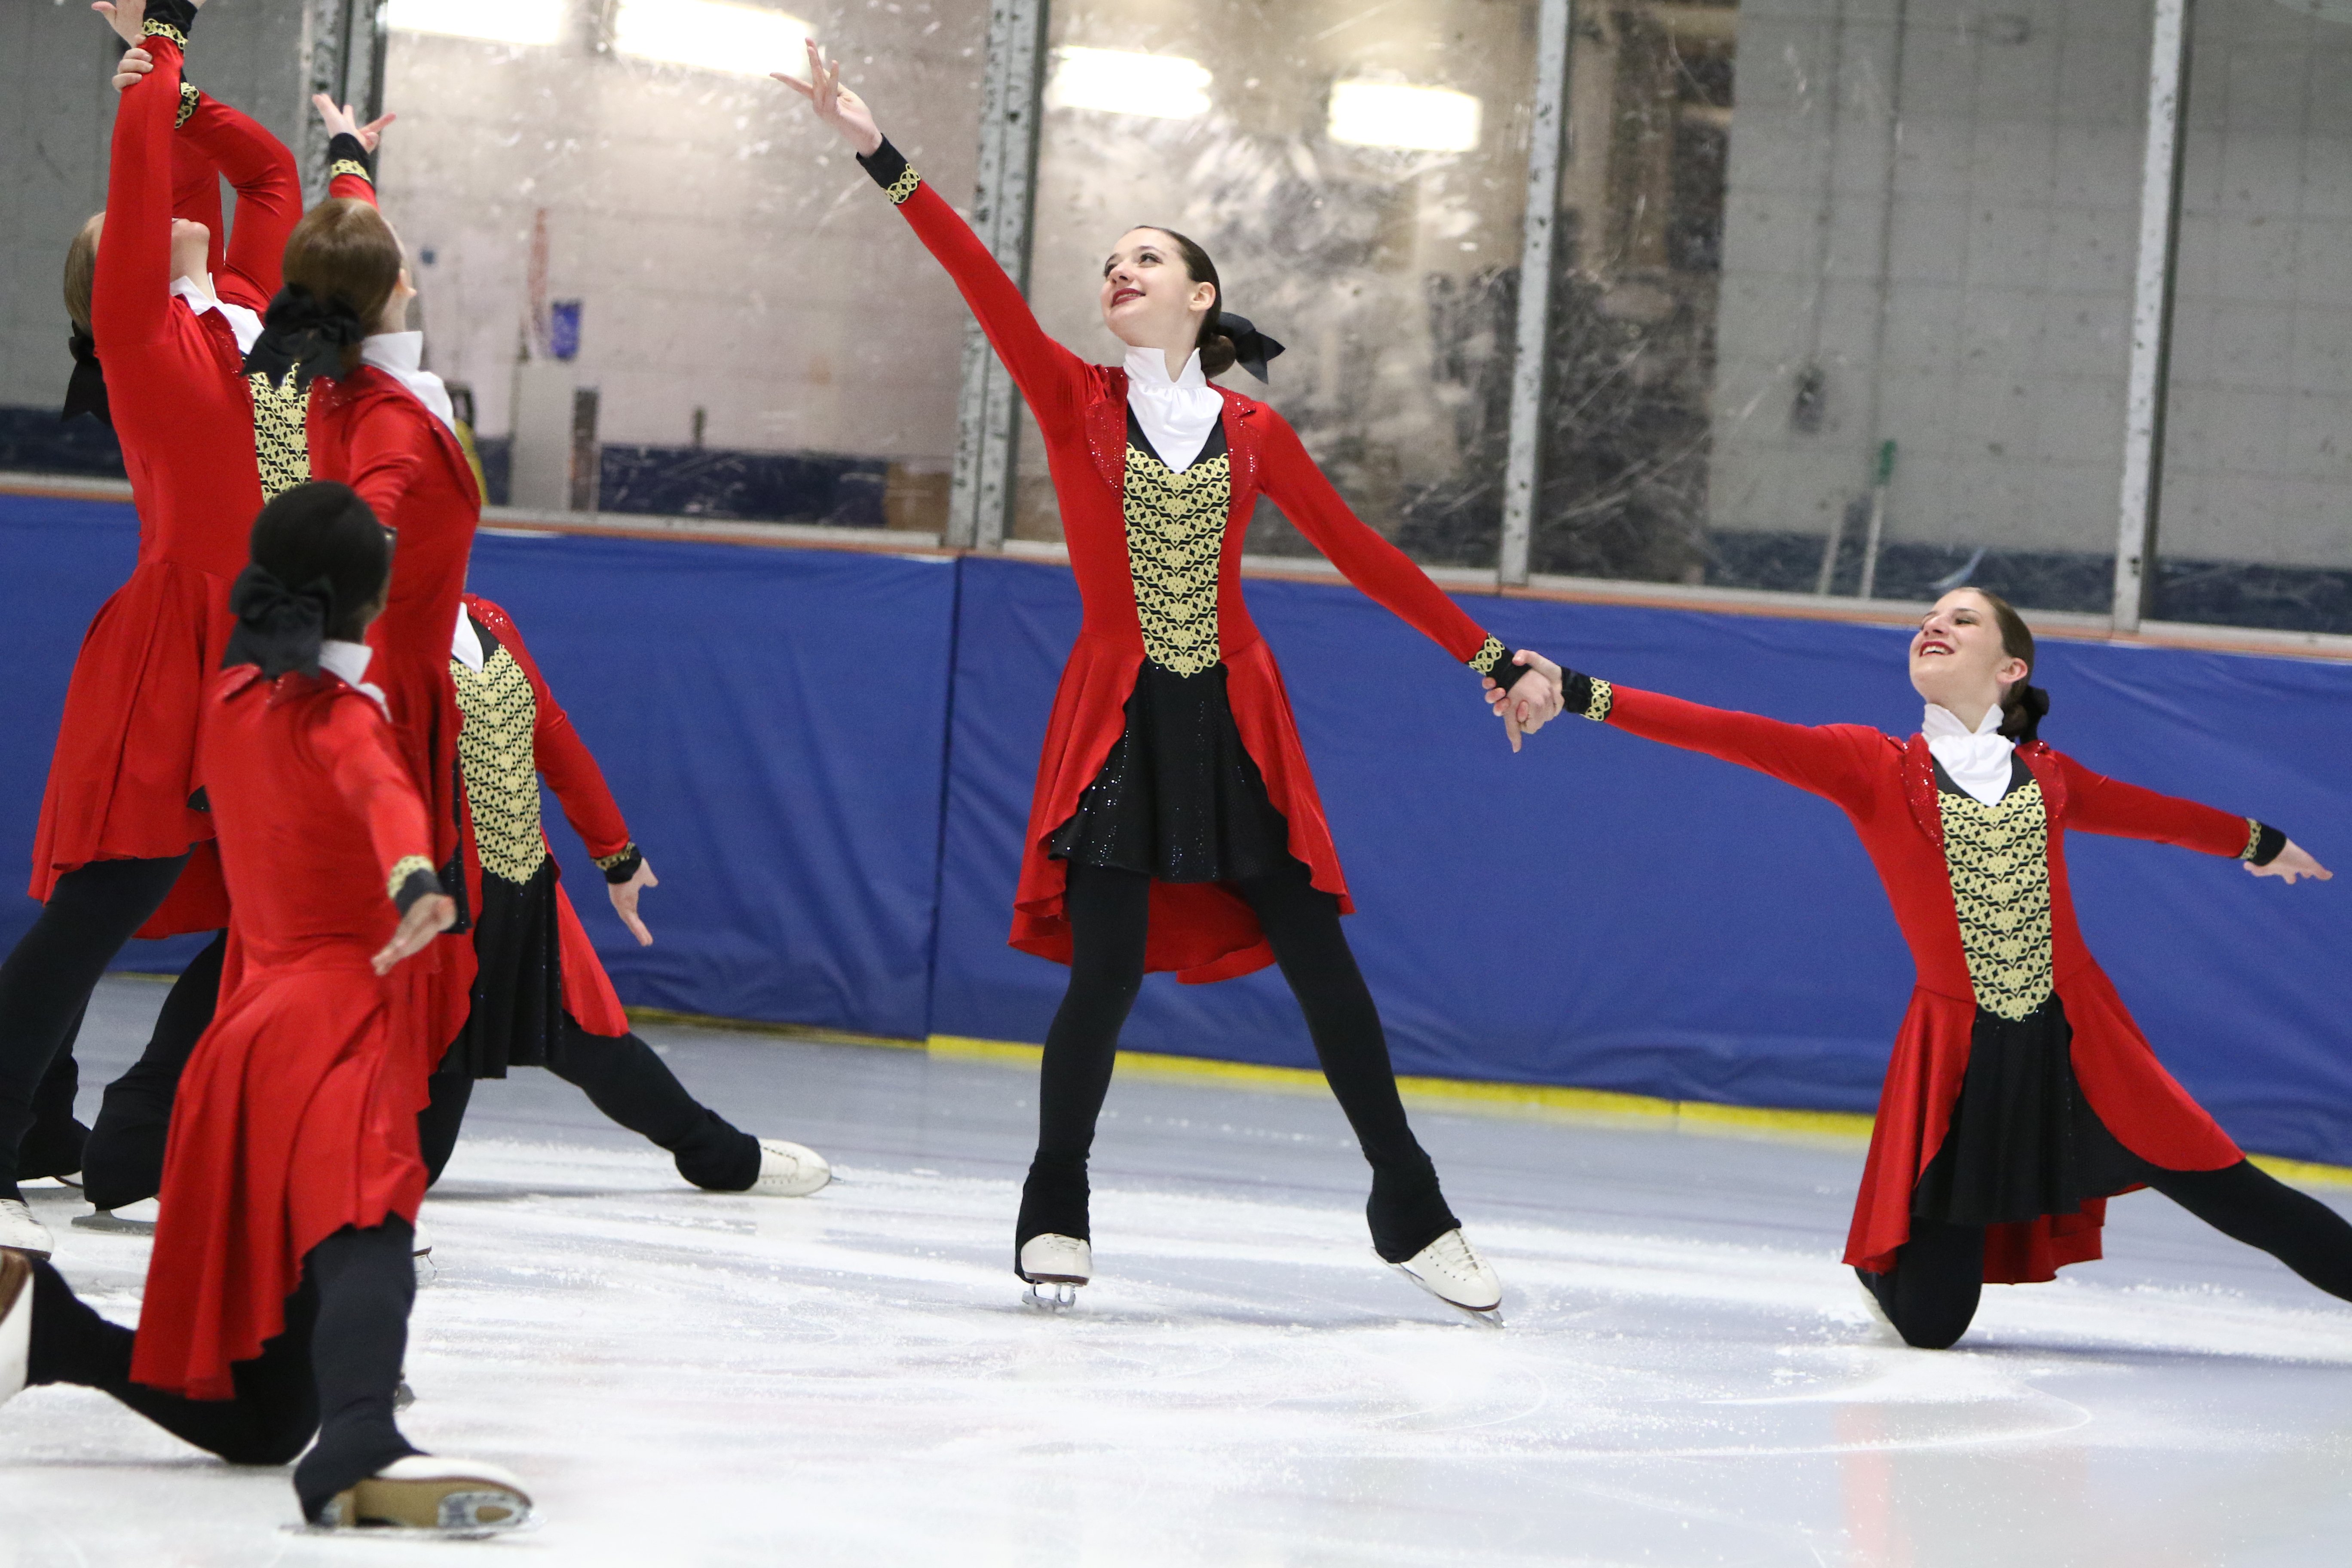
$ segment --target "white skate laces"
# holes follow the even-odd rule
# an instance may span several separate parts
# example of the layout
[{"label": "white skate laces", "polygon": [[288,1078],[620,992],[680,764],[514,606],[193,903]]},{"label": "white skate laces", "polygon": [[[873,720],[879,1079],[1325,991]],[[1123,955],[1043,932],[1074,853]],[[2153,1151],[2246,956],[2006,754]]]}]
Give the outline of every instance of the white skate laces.
[{"label": "white skate laces", "polygon": [[5,1403],[26,1387],[29,1374],[29,1340],[34,1300],[33,1267],[28,1255],[11,1249],[0,1249],[0,1405]]},{"label": "white skate laces", "polygon": [[1020,1247],[1016,1272],[1031,1288],[1023,1298],[1026,1303],[1052,1312],[1075,1305],[1077,1289],[1089,1282],[1092,1271],[1090,1245],[1087,1240],[1051,1233],[1032,1237]]},{"label": "white skate laces", "polygon": [[0,1248],[10,1248],[47,1258],[53,1252],[53,1240],[47,1229],[34,1218],[28,1205],[20,1199],[0,1200]]},{"label": "white skate laces", "polygon": [[761,1154],[760,1173],[749,1191],[755,1195],[795,1197],[811,1194],[827,1185],[833,1179],[831,1166],[823,1157],[806,1146],[785,1140],[762,1138],[758,1141]]},{"label": "white skate laces", "polygon": [[519,1479],[501,1467],[478,1461],[414,1455],[403,1458],[342,1492],[321,1508],[312,1525],[326,1530],[386,1529],[427,1531],[452,1537],[478,1537],[519,1529],[531,1519],[532,1501]]},{"label": "white skate laces", "polygon": [[1497,1274],[1475,1252],[1458,1227],[1444,1234],[1412,1258],[1393,1266],[1439,1300],[1486,1321],[1500,1322],[1501,1285]]}]

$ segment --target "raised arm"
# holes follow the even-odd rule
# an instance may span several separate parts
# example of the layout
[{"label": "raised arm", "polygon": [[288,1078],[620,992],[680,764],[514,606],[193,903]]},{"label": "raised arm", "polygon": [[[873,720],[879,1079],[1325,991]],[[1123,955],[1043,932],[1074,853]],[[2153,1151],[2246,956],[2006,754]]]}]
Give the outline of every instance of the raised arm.
[{"label": "raised arm", "polygon": [[106,218],[96,263],[91,311],[93,332],[102,357],[161,340],[167,329],[172,300],[173,131],[179,107],[184,47],[194,8],[184,0],[152,0],[142,21],[137,0],[107,10],[119,32],[128,25],[141,26],[153,70],[121,91],[110,146]]},{"label": "raised arm", "polygon": [[808,44],[810,84],[781,72],[771,74],[810,101],[816,113],[856,150],[859,163],[880,185],[921,241],[949,274],[1042,426],[1051,428],[1081,417],[1087,365],[1042,330],[1022,292],[971,229],[884,138],[861,98],[839,84],[839,63],[825,60],[813,39]]},{"label": "raised arm", "polygon": [[374,157],[383,132],[398,117],[387,113],[366,124],[360,123],[351,104],[339,105],[324,93],[314,95],[312,102],[331,137],[328,151],[328,198],[356,199],[378,206],[373,177]]},{"label": "raised arm", "polygon": [[[282,142],[249,116],[205,94],[184,95],[181,126],[175,142],[175,165],[202,162],[214,211],[215,293],[257,310],[264,310],[278,288],[285,243],[303,212],[297,160]],[[226,177],[237,195],[235,226],[223,254],[219,226],[218,177]]]},{"label": "raised arm", "polygon": [[2278,829],[2257,820],[2138,786],[2095,772],[2063,753],[2053,753],[2062,766],[2067,787],[2065,823],[2069,829],[2168,844],[2244,862],[2250,868],[2292,881],[2303,874],[2327,880],[2332,875]]}]

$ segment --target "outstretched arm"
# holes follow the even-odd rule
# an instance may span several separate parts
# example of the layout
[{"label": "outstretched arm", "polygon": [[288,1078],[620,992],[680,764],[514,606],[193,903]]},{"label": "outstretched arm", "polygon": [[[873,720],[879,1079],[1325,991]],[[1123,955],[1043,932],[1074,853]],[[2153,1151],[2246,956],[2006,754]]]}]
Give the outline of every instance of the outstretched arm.
[{"label": "outstretched arm", "polygon": [[2330,880],[2333,874],[2276,828],[2253,819],[2120,781],[2094,772],[2063,753],[2057,753],[2067,784],[2066,826],[2082,831],[2177,845],[2209,854],[2240,859],[2255,874],[2277,877],[2291,884],[2301,876]]},{"label": "outstretched arm", "polygon": [[807,44],[811,79],[807,84],[782,71],[770,74],[809,100],[815,113],[856,150],[857,157],[952,279],[1042,426],[1050,429],[1076,421],[1081,416],[1087,366],[1043,331],[1017,286],[962,218],[910,166],[881,133],[869,109],[856,93],[839,84],[839,62],[826,60],[813,39]]}]

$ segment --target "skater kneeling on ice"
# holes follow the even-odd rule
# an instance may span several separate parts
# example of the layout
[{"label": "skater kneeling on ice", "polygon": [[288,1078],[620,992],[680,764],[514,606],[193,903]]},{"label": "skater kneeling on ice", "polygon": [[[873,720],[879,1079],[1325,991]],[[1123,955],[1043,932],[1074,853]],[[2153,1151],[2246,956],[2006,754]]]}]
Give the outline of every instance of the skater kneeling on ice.
[{"label": "skater kneeling on ice", "polygon": [[455,921],[456,907],[434,871],[425,802],[396,748],[362,637],[384,602],[394,542],[356,492],[338,483],[308,483],[263,507],[232,600],[236,620],[226,664],[206,690],[196,751],[232,900],[231,941],[218,1015],[190,1057],[173,1116],[160,1218],[136,1335],[84,1305],[45,1256],[0,1249],[0,1402],[31,1384],[64,1383],[100,1388],[171,1432],[234,1463],[281,1465],[302,1454],[293,1478],[304,1520],[321,1527],[404,1526],[470,1534],[514,1528],[531,1506],[517,1479],[496,1466],[425,1457],[403,1437],[393,1416],[414,1289],[412,1225],[426,1182],[416,1135],[435,1040],[416,957]]},{"label": "skater kneeling on ice", "polygon": [[[2105,1200],[2150,1186],[2232,1237],[2264,1249],[2324,1291],[2352,1300],[2352,1225],[2328,1206],[2259,1171],[2164,1068],[2084,942],[2072,905],[2063,843],[2068,830],[2153,840],[2241,861],[2258,877],[2328,879],[2331,873],[2274,826],[2100,775],[2037,738],[2050,700],[2031,680],[2036,651],[2026,622],[1996,594],[1967,587],[1947,594],[1925,616],[1908,647],[1910,681],[1927,704],[1921,731],[1901,739],[1864,725],[1803,726],[1635,690],[1524,655],[1559,683],[1567,712],[1752,768],[1832,801],[1847,813],[1881,877],[1917,967],[1916,988],[1889,1063],[1846,1251],[1874,1311],[1914,1347],[1947,1349],[1968,1330],[1985,1283],[2047,1282],[2060,1267],[2099,1258]],[[1498,707],[1528,701],[1495,689]]]}]

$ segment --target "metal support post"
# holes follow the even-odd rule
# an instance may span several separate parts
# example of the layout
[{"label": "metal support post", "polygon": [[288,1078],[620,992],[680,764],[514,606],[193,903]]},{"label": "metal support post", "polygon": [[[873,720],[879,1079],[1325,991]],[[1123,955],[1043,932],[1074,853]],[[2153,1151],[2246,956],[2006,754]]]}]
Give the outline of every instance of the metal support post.
[{"label": "metal support post", "polygon": [[2126,421],[2111,620],[2117,631],[2136,631],[2150,606],[2160,513],[2161,473],[2183,172],[2183,121],[2189,78],[2192,0],[2154,0],[2139,233],[2126,392]]},{"label": "metal support post", "polygon": [[1542,0],[1538,13],[1533,122],[1528,159],[1498,566],[1501,584],[1521,585],[1528,580],[1531,533],[1541,472],[1542,426],[1559,185],[1567,125],[1570,0]]},{"label": "metal support post", "polygon": [[[992,0],[981,120],[977,185],[971,214],[974,230],[1019,287],[1027,290],[1049,0]],[[962,356],[955,461],[952,474],[946,539],[950,545],[989,551],[1000,549],[1009,529],[1017,490],[1018,394],[976,323],[968,323]]]}]

